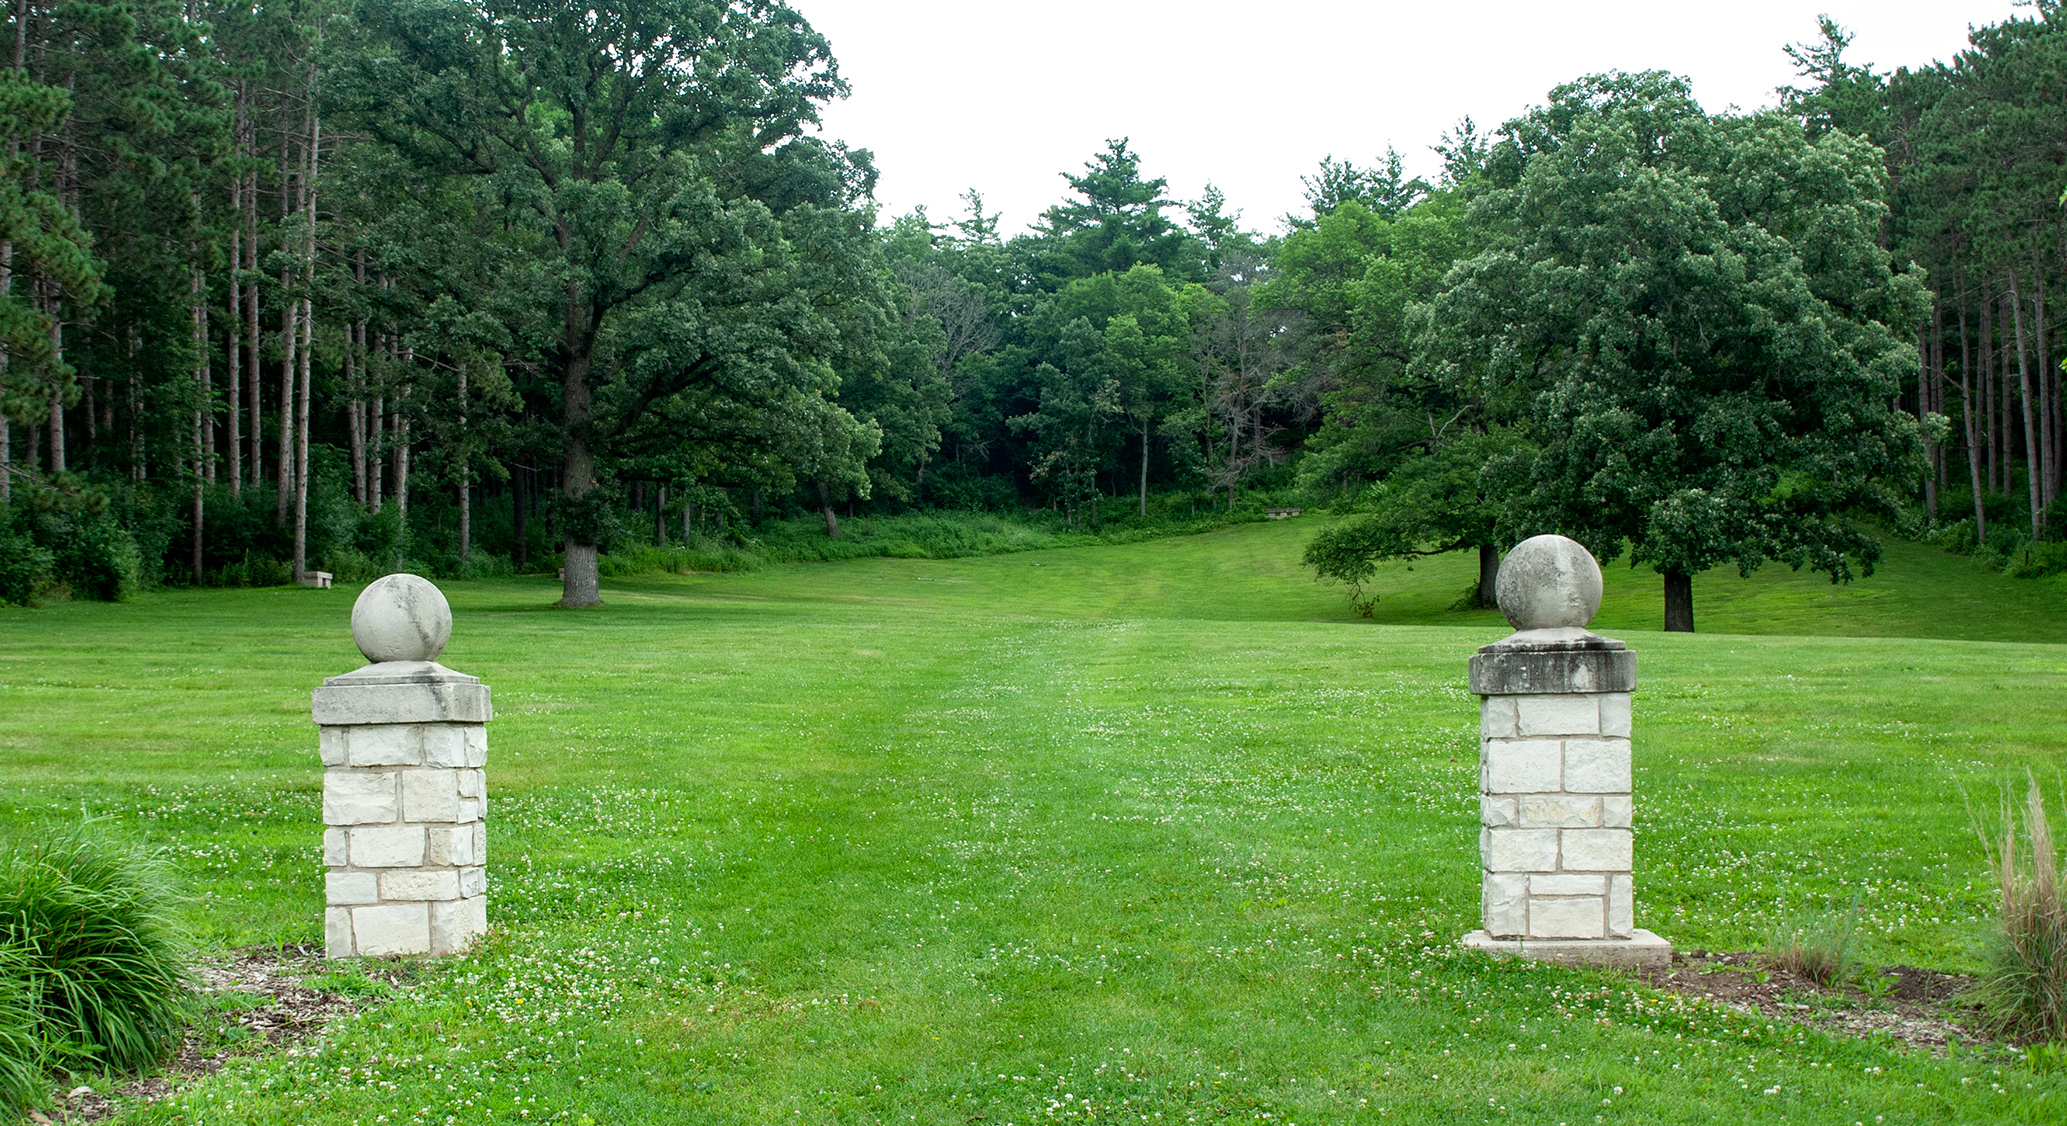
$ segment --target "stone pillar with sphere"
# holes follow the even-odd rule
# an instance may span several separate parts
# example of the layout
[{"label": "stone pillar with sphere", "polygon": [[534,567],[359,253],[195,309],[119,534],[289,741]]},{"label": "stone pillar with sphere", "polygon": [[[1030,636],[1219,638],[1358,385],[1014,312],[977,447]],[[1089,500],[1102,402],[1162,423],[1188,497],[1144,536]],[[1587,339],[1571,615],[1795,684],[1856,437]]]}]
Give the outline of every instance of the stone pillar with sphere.
[{"label": "stone pillar with sphere", "polygon": [[1634,837],[1631,693],[1635,685],[1635,655],[1620,641],[1597,636],[1585,628],[1599,608],[1603,586],[1598,564],[1583,546],[1563,536],[1544,535],[1522,542],[1504,559],[1496,583],[1497,602],[1516,633],[1479,651],[1470,661],[1469,686],[1481,698],[1480,835],[1483,928],[1464,937],[1465,946],[1538,959],[1637,966],[1669,965],[1672,947],[1657,935],[1634,925],[1632,876]]},{"label": "stone pillar with sphere", "polygon": [[352,636],[370,664],[346,675],[327,678],[312,696],[325,775],[323,792],[326,950],[329,957],[451,953],[464,950],[486,932],[485,724],[491,717],[490,690],[477,679],[435,663],[451,635],[451,609],[436,585],[416,575],[398,574],[379,579],[364,590],[352,610]]}]

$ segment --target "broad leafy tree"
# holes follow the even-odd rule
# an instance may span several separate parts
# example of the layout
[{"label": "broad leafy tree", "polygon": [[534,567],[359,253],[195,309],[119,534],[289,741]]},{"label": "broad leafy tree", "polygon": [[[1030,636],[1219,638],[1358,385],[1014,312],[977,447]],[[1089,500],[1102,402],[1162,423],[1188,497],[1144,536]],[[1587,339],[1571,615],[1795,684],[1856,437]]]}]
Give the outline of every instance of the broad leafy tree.
[{"label": "broad leafy tree", "polygon": [[1518,389],[1530,396],[1530,425],[1541,450],[1502,521],[1512,539],[1547,530],[1574,535],[1605,561],[1625,552],[1663,574],[1667,629],[1692,630],[1691,576],[1726,560],[1747,573],[1771,558],[1849,579],[1855,561],[1869,573],[1880,547],[1857,516],[1889,511],[1921,474],[1919,422],[1892,405],[1918,363],[1910,330],[1927,307],[1920,277],[1893,268],[1878,239],[1886,208],[1879,150],[1838,130],[1811,141],[1799,121],[1780,114],[1711,118],[1695,104],[1683,80],[1649,73],[1594,77],[1554,90],[1547,105],[1510,125],[1489,159],[1486,188],[1470,214],[1488,230],[1489,248],[1462,265],[1430,312],[1420,369],[1482,398]]}]

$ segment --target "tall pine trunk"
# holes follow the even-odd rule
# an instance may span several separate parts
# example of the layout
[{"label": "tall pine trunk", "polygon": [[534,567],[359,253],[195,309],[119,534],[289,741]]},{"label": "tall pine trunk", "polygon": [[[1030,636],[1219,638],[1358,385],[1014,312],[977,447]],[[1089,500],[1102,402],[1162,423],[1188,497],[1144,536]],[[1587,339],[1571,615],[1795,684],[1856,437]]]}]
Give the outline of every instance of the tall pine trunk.
[{"label": "tall pine trunk", "polygon": [[[301,179],[301,204],[304,234],[302,256],[300,332],[301,336],[298,363],[298,384],[295,411],[296,441],[294,567],[298,582],[307,572],[307,500],[309,480],[309,429],[312,394],[313,299],[316,246],[316,187],[320,156],[320,119],[313,113],[313,96],[307,120],[306,162]],[[313,72],[309,80],[313,90]]]},{"label": "tall pine trunk", "polygon": [[2022,304],[2016,272],[2013,267],[2006,272],[2012,316],[2011,327],[2016,339],[2016,354],[2023,409],[2023,428],[2025,444],[2028,493],[2031,510],[2031,528],[2034,541],[2041,539],[2045,515],[2041,495],[2041,478],[2043,474],[2043,453],[2037,439],[2034,415],[2034,394],[2023,329]]},{"label": "tall pine trunk", "polygon": [[191,566],[194,581],[198,586],[204,579],[205,486],[211,452],[203,422],[211,409],[208,362],[208,329],[205,273],[198,264],[199,248],[193,249],[197,264],[190,267],[190,314],[195,366],[193,376],[195,384],[196,404],[192,414],[192,449],[194,478],[192,499]]},{"label": "tall pine trunk", "polygon": [[1977,543],[1985,545],[1987,532],[1981,450],[1979,445],[1981,421],[1973,388],[1970,345],[1968,333],[1966,295],[1962,284],[1960,296],[1960,331],[1961,353],[1960,381],[1963,415],[1962,422],[1970,474],[1970,482],[1975,518]]},{"label": "tall pine trunk", "polygon": [[1493,544],[1481,544],[1478,549],[1479,557],[1478,599],[1482,607],[1492,608],[1497,606],[1497,580],[1501,559],[1498,549]]}]

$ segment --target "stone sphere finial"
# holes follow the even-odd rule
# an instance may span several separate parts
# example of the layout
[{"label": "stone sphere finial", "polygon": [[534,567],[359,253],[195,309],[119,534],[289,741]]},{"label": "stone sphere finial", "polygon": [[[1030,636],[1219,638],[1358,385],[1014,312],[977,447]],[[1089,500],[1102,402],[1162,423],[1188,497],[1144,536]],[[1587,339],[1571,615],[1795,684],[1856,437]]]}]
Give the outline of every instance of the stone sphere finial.
[{"label": "stone sphere finial", "polygon": [[1593,556],[1579,543],[1562,535],[1549,534],[1532,537],[1513,548],[1503,561],[1496,581],[1496,598],[1503,615],[1515,629],[1584,628],[1598,611],[1603,592],[1602,572]]},{"label": "stone sphere finial", "polygon": [[407,573],[388,575],[369,584],[357,599],[352,612],[351,623],[355,643],[368,660],[375,663],[399,661],[435,661],[450,639],[452,620],[449,604],[440,590],[427,579]]}]

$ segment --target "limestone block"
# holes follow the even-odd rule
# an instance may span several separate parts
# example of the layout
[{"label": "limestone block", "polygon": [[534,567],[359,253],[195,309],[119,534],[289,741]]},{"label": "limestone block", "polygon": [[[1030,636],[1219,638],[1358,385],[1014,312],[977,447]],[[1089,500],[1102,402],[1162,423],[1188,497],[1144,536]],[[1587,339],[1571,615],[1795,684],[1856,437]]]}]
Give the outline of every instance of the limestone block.
[{"label": "limestone block", "polygon": [[373,872],[354,871],[338,872],[326,872],[326,902],[332,906],[376,903],[380,897],[377,878]]},{"label": "limestone block", "polygon": [[473,768],[458,772],[458,792],[460,797],[480,798],[485,796],[485,769]]},{"label": "limestone block", "polygon": [[1602,823],[1603,827],[1630,828],[1633,824],[1633,799],[1628,795],[1607,795],[1602,798]]},{"label": "limestone block", "polygon": [[429,948],[432,953],[443,954],[462,952],[487,932],[485,897],[475,896],[467,898],[429,904],[430,912]]},{"label": "limestone block", "polygon": [[1631,870],[1633,859],[1633,835],[1629,829],[1568,829],[1561,831],[1562,868],[1567,871],[1626,872]]},{"label": "limestone block", "polygon": [[434,826],[427,829],[426,865],[463,866],[477,863],[474,825]]},{"label": "limestone block", "polygon": [[445,900],[460,898],[460,879],[454,869],[397,869],[379,873],[379,898],[386,901]]},{"label": "limestone block", "polygon": [[405,820],[420,822],[461,822],[457,771],[438,769],[424,769],[407,772],[402,777],[402,809]]},{"label": "limestone block", "polygon": [[365,868],[417,867],[423,864],[426,840],[425,828],[419,825],[360,826],[350,831],[350,855],[354,866]]},{"label": "limestone block", "polygon": [[1529,936],[1537,938],[1605,938],[1604,903],[1599,897],[1564,898],[1531,898],[1529,913]]},{"label": "limestone block", "polygon": [[474,725],[464,729],[466,753],[465,766],[476,768],[486,767],[487,746],[485,727]]},{"label": "limestone block", "polygon": [[458,875],[461,895],[467,897],[485,895],[485,868],[480,866],[471,866],[460,869]]},{"label": "limestone block", "polygon": [[363,772],[332,770],[325,772],[323,798],[323,820],[328,825],[360,825],[394,822],[400,812],[396,773],[391,771]]},{"label": "limestone block", "polygon": [[1606,739],[1569,739],[1564,742],[1563,790],[1578,793],[1628,793],[1632,790],[1631,743],[1625,738]]},{"label": "limestone block", "polygon": [[1614,875],[1609,878],[1607,917],[1608,933],[1610,937],[1627,938],[1633,936],[1633,886],[1632,877],[1625,875]]},{"label": "limestone block", "polygon": [[1518,729],[1521,736],[1596,735],[1600,729],[1600,715],[1596,696],[1588,694],[1534,695],[1516,697]]},{"label": "limestone block", "polygon": [[1512,797],[1481,796],[1482,827],[1515,827],[1520,824],[1517,799]]},{"label": "limestone block", "polygon": [[330,867],[342,867],[348,863],[348,831],[342,828],[326,828],[324,832],[323,845],[323,863]]},{"label": "limestone block", "polygon": [[325,922],[326,956],[332,958],[350,957],[355,954],[352,930],[352,908],[343,906],[326,907]]},{"label": "limestone block", "polygon": [[418,765],[422,760],[421,740],[412,725],[384,724],[352,727],[348,736],[348,762],[355,767],[402,765]]},{"label": "limestone block", "polygon": [[1600,874],[1579,874],[1560,873],[1552,874],[1532,875],[1528,877],[1528,891],[1531,896],[1602,896],[1608,892],[1610,877]]},{"label": "limestone block", "polygon": [[1518,736],[1516,707],[1514,698],[1507,696],[1487,696],[1482,699],[1482,738],[1512,738]]},{"label": "limestone block", "polygon": [[1559,790],[1560,770],[1559,742],[1539,740],[1487,740],[1482,743],[1482,790],[1488,793],[1530,793]]},{"label": "limestone block", "polygon": [[459,768],[467,766],[466,741],[465,734],[469,727],[452,724],[429,724],[421,727],[424,749],[424,765],[432,767]]},{"label": "limestone block", "polygon": [[1483,880],[1483,925],[1489,933],[1502,936],[1512,936],[1526,934],[1528,897],[1527,888],[1530,877],[1524,875],[1487,872]]},{"label": "limestone block", "polygon": [[[462,677],[434,664],[428,666],[423,677],[413,680],[382,676],[375,680],[352,675],[328,678],[313,694],[313,717],[318,724],[406,724],[432,722],[484,723],[493,718],[488,689],[472,677]],[[378,673],[380,666],[369,666]]]},{"label": "limestone block", "polygon": [[1558,870],[1559,830],[1505,829],[1482,829],[1482,867],[1491,872],[1552,872]]},{"label": "limestone block", "polygon": [[1588,828],[1601,826],[1601,799],[1597,797],[1566,794],[1534,794],[1519,798],[1520,825],[1524,827],[1553,827]]},{"label": "limestone block", "polygon": [[453,821],[460,823],[480,822],[485,813],[486,798],[463,798],[457,800],[457,808]]},{"label": "limestone block", "polygon": [[428,903],[417,902],[356,907],[351,909],[356,952],[365,956],[427,953],[431,951],[430,914]]},{"label": "limestone block", "polygon": [[485,825],[477,822],[473,824],[474,835],[474,853],[475,863],[485,864],[488,855]]},{"label": "limestone block", "polygon": [[327,767],[346,765],[348,728],[329,726],[319,728],[319,753],[322,764]]},{"label": "limestone block", "polygon": [[1600,734],[1629,738],[1632,734],[1630,693],[1608,693],[1599,697],[1599,709],[1601,720]]}]

